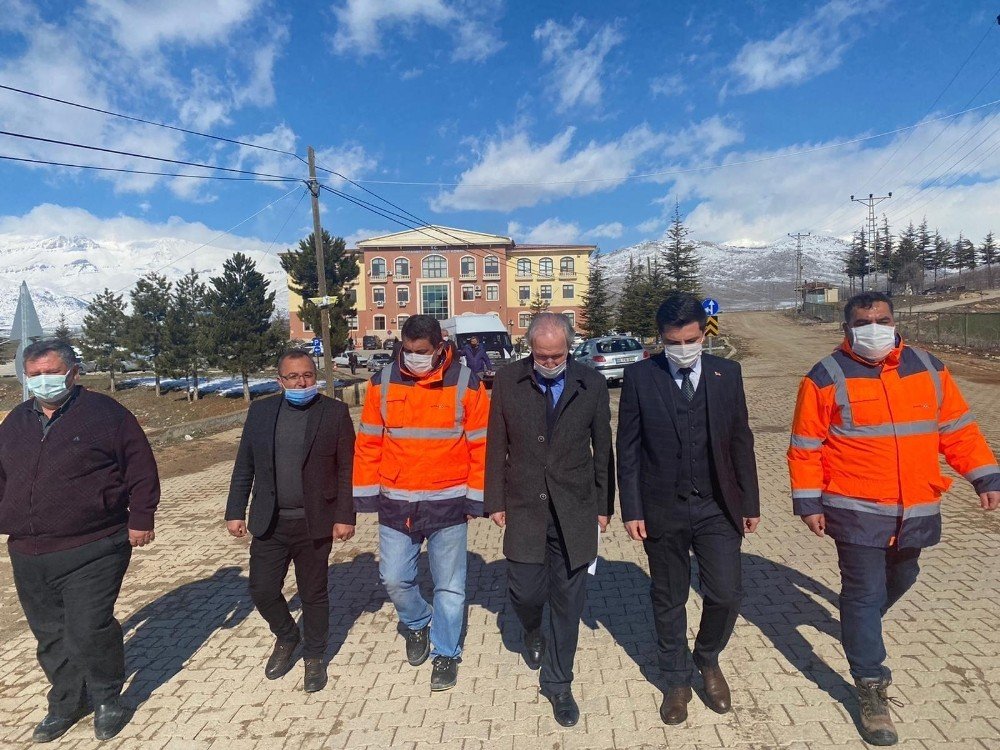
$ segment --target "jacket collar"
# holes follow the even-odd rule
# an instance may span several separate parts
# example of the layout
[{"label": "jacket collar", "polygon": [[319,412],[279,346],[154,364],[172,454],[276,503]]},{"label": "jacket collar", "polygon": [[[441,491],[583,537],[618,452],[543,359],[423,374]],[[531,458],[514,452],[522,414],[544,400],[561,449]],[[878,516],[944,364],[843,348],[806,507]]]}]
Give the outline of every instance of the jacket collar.
[{"label": "jacket collar", "polygon": [[870,368],[878,367],[882,367],[888,370],[896,369],[899,366],[905,344],[901,336],[896,333],[897,343],[893,350],[880,362],[875,363],[858,356],[853,350],[846,336],[841,343],[839,349],[847,356],[859,363]]},{"label": "jacket collar", "polygon": [[398,361],[399,372],[405,377],[415,380],[419,385],[434,385],[443,381],[446,372],[453,362],[453,347],[445,345],[441,362],[438,366],[425,375],[417,375],[407,370],[404,364],[402,347],[399,348]]}]

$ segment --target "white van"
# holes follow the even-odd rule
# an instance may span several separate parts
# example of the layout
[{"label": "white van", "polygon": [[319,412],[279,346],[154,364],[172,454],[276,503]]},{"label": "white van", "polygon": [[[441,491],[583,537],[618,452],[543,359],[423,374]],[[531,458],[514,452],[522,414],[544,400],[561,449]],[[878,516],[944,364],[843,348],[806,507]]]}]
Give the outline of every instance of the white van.
[{"label": "white van", "polygon": [[492,365],[491,369],[485,373],[483,379],[488,385],[492,383],[493,377],[498,368],[512,361],[514,357],[513,346],[508,330],[498,316],[487,314],[477,314],[467,313],[441,321],[442,330],[447,332],[450,341],[454,342],[458,352],[474,336],[485,346]]}]

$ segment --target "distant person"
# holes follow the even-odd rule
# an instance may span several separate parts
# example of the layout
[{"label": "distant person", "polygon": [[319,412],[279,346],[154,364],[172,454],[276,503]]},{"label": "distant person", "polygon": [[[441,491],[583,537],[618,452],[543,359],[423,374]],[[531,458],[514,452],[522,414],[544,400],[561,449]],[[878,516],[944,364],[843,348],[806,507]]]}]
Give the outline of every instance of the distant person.
[{"label": "distant person", "polygon": [[350,371],[352,375],[356,375],[359,364],[359,360],[357,355],[355,351],[351,350],[347,355]]},{"label": "distant person", "polygon": [[[225,515],[228,532],[238,539],[250,535],[249,588],[252,600],[277,640],[265,667],[265,678],[276,680],[292,667],[295,652],[303,638],[291,614],[282,591],[289,566],[293,562],[304,627],[304,691],[321,691],[328,681],[324,661],[329,625],[328,562],[333,540],[346,541],[354,536],[355,520],[352,492],[352,468],[355,431],[347,406],[318,392],[316,370],[310,357],[304,351],[292,350],[281,355],[276,366],[283,396],[253,401],[248,413],[233,471]],[[246,521],[251,489],[254,494]]]},{"label": "distant person", "polygon": [[888,709],[891,676],[882,631],[882,617],[917,581],[921,549],[937,544],[941,538],[940,498],[952,482],[940,473],[939,454],[974,487],[983,510],[991,511],[1000,506],[1000,468],[947,367],[928,352],[905,344],[896,330],[892,300],[880,292],[856,294],[846,304],[843,343],[811,369],[800,385],[788,453],[794,513],[819,537],[830,535],[836,542],[842,586],[839,604],[843,647],[858,692],[862,738],[871,745],[893,745],[899,739]]},{"label": "distant person", "polygon": [[154,542],[154,515],[161,495],[156,461],[144,432],[133,414],[114,399],[78,386],[79,366],[71,345],[52,339],[29,344],[24,351],[24,374],[33,398],[18,405],[0,425],[0,533],[6,534],[16,590],[26,619],[38,643],[37,658],[51,686],[48,695],[48,713],[32,734],[32,742],[41,743],[57,740],[90,711],[88,700],[94,708],[94,733],[99,741],[113,738],[126,726],[130,715],[119,699],[126,675],[122,629],[113,612],[133,549]]},{"label": "distant person", "polygon": [[460,356],[464,358],[465,363],[475,374],[480,376],[485,372],[491,369],[492,365],[484,345],[480,343],[478,337],[472,335],[466,345],[461,348]]}]

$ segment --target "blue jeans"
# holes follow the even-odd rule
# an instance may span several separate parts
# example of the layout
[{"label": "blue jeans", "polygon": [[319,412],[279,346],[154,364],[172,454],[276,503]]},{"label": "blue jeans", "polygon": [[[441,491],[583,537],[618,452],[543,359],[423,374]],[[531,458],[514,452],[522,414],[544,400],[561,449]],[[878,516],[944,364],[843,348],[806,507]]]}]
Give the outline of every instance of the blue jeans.
[{"label": "blue jeans", "polygon": [[882,618],[889,609],[915,583],[919,570],[919,548],[877,548],[837,541],[837,546],[842,583],[840,602],[842,641],[852,677],[856,679],[891,679],[891,671],[882,664],[887,657],[882,635]]},{"label": "blue jeans", "polygon": [[[379,526],[380,557],[379,570],[381,579],[403,625],[411,630],[419,630],[430,624],[431,655],[458,658],[461,654],[460,640],[464,619],[467,561],[467,523],[462,523],[434,531],[425,537],[421,534],[407,534],[383,525]],[[422,597],[417,580],[417,561],[424,537],[427,541],[428,559],[434,586],[433,607]]]}]

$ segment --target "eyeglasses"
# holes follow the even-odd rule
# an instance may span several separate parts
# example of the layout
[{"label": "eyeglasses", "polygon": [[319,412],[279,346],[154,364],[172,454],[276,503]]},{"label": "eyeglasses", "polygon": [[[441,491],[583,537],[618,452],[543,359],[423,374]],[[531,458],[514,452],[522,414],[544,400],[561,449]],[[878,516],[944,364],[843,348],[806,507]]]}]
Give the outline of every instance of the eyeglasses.
[{"label": "eyeglasses", "polygon": [[279,378],[283,381],[287,383],[303,382],[307,383],[316,381],[316,374],[313,372],[309,372],[305,373],[291,373],[284,375],[279,375]]}]

